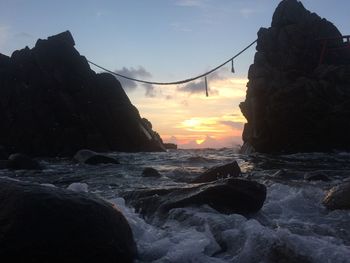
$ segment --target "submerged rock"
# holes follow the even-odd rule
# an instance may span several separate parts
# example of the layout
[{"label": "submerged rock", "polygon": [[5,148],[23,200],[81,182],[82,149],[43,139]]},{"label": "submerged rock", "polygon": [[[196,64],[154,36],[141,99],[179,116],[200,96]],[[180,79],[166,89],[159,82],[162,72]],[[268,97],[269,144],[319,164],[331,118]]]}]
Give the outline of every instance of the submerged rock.
[{"label": "submerged rock", "polygon": [[15,170],[22,170],[20,169],[29,170],[34,170],[39,169],[41,168],[39,163],[35,160],[24,154],[18,153],[14,154],[11,154],[9,157],[7,164],[7,168]]},{"label": "submerged rock", "polygon": [[[339,31],[332,23],[305,9],[301,2],[294,0],[283,0],[279,4],[273,16],[271,27],[259,29],[254,63],[249,67],[246,100],[240,104],[241,111],[247,120],[242,137],[244,141],[244,151],[249,150],[251,145],[257,152],[300,152],[329,151],[335,149],[341,149],[350,150],[350,119],[350,48],[343,49],[344,44]],[[324,42],[319,39],[334,38],[326,42],[327,48],[322,60],[321,55]]]},{"label": "submerged rock", "polygon": [[0,262],[28,262],[43,263],[49,262],[53,263],[72,262],[132,262],[136,254],[136,247],[131,230],[128,223],[120,211],[107,202],[92,196],[52,187],[48,187],[9,180],[0,179]]},{"label": "submerged rock", "polygon": [[131,103],[120,83],[113,75],[105,73],[97,74],[90,69],[88,61],[74,47],[75,42],[70,32],[66,32],[50,37],[46,40],[39,39],[32,49],[27,48],[15,51],[10,57],[0,54],[0,118],[1,122],[0,139],[0,144],[14,152],[20,152],[33,156],[71,156],[80,149],[86,148],[101,152],[112,151],[124,151],[128,152],[143,151],[165,151],[158,134],[152,130],[146,122],[142,120],[138,111]]},{"label": "submerged rock", "polygon": [[142,173],[143,178],[144,177],[161,177],[161,174],[155,169],[151,167],[145,167]]},{"label": "submerged rock", "polygon": [[334,187],[329,190],[326,195],[323,201],[323,203],[327,208],[331,210],[340,209],[350,209],[350,182],[347,182],[340,185]]},{"label": "submerged rock", "polygon": [[100,154],[90,150],[84,149],[79,151],[74,155],[73,159],[78,162],[84,164],[96,165],[99,164],[119,164],[119,161],[113,158],[106,155]]},{"label": "submerged rock", "polygon": [[319,171],[315,171],[317,172],[309,172],[304,175],[304,179],[308,181],[330,181],[330,179],[325,172]]},{"label": "submerged rock", "polygon": [[221,165],[215,166],[209,169],[192,181],[190,182],[193,183],[200,183],[216,181],[216,180],[225,178],[236,177],[240,176],[241,172],[240,168],[237,162],[233,160],[233,162],[223,165]]},{"label": "submerged rock", "polygon": [[153,215],[158,212],[165,213],[173,208],[192,206],[208,205],[220,212],[228,214],[235,213],[246,215],[259,211],[263,205],[266,197],[266,187],[259,183],[247,180],[230,178],[214,182],[215,183],[195,184],[180,188],[151,189],[128,192],[123,195],[129,202],[133,206],[143,214],[148,215]]}]

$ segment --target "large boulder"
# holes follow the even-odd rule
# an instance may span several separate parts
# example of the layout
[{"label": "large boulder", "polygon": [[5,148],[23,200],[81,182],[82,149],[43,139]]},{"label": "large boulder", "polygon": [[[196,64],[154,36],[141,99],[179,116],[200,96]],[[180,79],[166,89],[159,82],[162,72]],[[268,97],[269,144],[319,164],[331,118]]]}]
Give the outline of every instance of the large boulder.
[{"label": "large boulder", "polygon": [[216,181],[216,180],[221,179],[235,177],[239,177],[241,173],[240,167],[236,161],[227,164],[215,166],[207,170],[202,174],[190,182],[193,183],[200,183]]},{"label": "large boulder", "polygon": [[246,215],[255,213],[261,209],[266,197],[266,187],[259,183],[252,181],[240,179],[230,178],[211,183],[195,184],[184,187],[154,189],[138,190],[125,193],[124,196],[130,204],[136,208],[141,213],[150,216],[157,214],[166,214],[170,209],[184,207],[193,206],[208,205],[220,212],[228,214],[235,213]]},{"label": "large boulder", "polygon": [[331,210],[340,209],[350,209],[350,182],[346,182],[346,183],[336,186],[330,189],[327,193],[323,201],[323,203],[327,208]]},{"label": "large boulder", "polygon": [[136,248],[132,233],[128,223],[120,211],[105,201],[86,194],[74,192],[53,187],[49,187],[3,179],[0,179],[0,262],[6,262],[58,263],[67,262],[104,262],[132,262],[136,254]]},{"label": "large boulder", "polygon": [[[257,152],[292,152],[325,151],[336,149],[350,150],[350,124],[348,120],[350,116],[350,48],[343,49],[344,44],[339,31],[332,23],[305,9],[301,2],[294,0],[282,0],[278,6],[273,16],[271,27],[259,29],[254,63],[249,67],[246,100],[240,104],[241,110],[247,120],[242,137],[246,145],[251,145]],[[333,38],[327,41],[323,59],[321,56],[324,43],[323,38]]]},{"label": "large boulder", "polygon": [[0,121],[1,125],[0,136],[0,142],[8,151],[25,153],[33,156],[53,156],[57,155],[70,156],[80,149],[86,148],[101,152],[112,151],[165,151],[160,138],[141,118],[138,111],[131,103],[118,80],[110,74],[105,73],[97,74],[91,70],[86,58],[80,55],[74,47],[75,42],[70,32],[67,31],[44,40],[39,39],[34,48],[14,51],[10,58],[0,54]]}]

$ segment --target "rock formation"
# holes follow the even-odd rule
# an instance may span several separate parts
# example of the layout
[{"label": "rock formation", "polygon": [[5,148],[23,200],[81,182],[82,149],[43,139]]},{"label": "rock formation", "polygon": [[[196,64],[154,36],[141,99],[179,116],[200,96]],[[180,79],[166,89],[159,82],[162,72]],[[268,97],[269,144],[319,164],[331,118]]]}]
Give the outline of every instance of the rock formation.
[{"label": "rock formation", "polygon": [[[293,152],[326,151],[337,149],[350,150],[350,43],[345,43],[341,37],[341,33],[332,23],[305,9],[303,5],[296,0],[283,0],[278,6],[274,14],[270,28],[263,28],[259,30],[254,64],[249,67],[246,100],[240,104],[241,111],[248,121],[244,128],[243,137],[245,144],[252,145],[258,152]],[[332,38],[325,43],[323,38]],[[324,43],[326,48],[323,50]]]},{"label": "rock formation", "polygon": [[91,70],[87,61],[74,47],[75,43],[70,32],[66,32],[50,37],[46,40],[39,39],[32,49],[27,48],[13,52],[10,58],[0,53],[0,143],[9,152],[19,152],[37,156],[73,155],[78,149],[89,149],[97,151],[163,151],[164,147],[159,137],[140,116],[138,111],[131,103],[118,80],[114,76],[105,73],[97,74]]},{"label": "rock formation", "polygon": [[136,208],[139,212],[148,216],[153,216],[158,213],[162,215],[166,214],[170,209],[176,208],[192,206],[208,205],[213,208],[222,213],[228,214],[235,213],[246,215],[252,214],[258,212],[263,205],[266,198],[266,187],[258,182],[241,179],[231,178],[200,184],[192,184],[183,187],[146,189],[127,192],[123,195],[128,201],[130,205]]},{"label": "rock formation", "polygon": [[15,181],[6,179],[0,179],[0,262],[31,262],[40,263],[49,262],[53,263],[70,262],[133,262],[136,256],[136,247],[130,227],[123,214],[109,203],[90,195],[83,193],[76,193],[68,190]]}]

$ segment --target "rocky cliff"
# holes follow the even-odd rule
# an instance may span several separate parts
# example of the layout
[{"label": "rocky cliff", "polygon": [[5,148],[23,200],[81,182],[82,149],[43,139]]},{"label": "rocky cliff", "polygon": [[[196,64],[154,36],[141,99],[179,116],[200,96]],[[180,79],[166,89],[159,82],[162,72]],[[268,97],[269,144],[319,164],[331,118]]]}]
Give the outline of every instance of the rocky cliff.
[{"label": "rocky cliff", "polygon": [[[241,110],[248,122],[244,127],[243,138],[245,146],[252,145],[258,152],[293,152],[326,151],[337,149],[350,150],[350,44],[341,39],[341,34],[332,23],[305,9],[301,2],[295,0],[282,0],[273,15],[271,27],[259,29],[254,64],[249,68],[246,100],[240,104]],[[332,38],[325,42],[324,38]],[[324,43],[326,48],[323,50]]]},{"label": "rocky cliff", "polygon": [[0,142],[9,152],[20,152],[38,156],[72,155],[81,148],[87,148],[98,151],[160,151],[164,149],[159,135],[153,131],[149,122],[141,118],[138,111],[131,103],[118,80],[111,75],[106,73],[98,74],[91,70],[87,61],[74,47],[75,44],[71,32],[67,31],[51,37],[46,40],[39,39],[33,49],[27,48],[13,52],[11,57],[0,54]]}]

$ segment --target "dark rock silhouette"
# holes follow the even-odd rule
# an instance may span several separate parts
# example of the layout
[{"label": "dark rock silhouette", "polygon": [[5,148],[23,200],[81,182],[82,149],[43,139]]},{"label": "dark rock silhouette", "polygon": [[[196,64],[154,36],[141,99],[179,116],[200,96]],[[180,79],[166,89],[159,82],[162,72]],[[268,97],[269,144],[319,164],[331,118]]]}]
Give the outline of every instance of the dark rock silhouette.
[{"label": "dark rock silhouette", "polygon": [[0,54],[0,122],[2,126],[0,133],[0,143],[10,152],[20,152],[36,156],[53,156],[58,155],[69,156],[74,154],[78,150],[86,148],[101,152],[112,151],[164,151],[160,137],[141,118],[138,111],[131,103],[119,82],[114,76],[105,73],[97,74],[91,70],[87,61],[74,47],[74,41],[71,32],[67,31],[51,37],[46,40],[39,39],[33,49],[27,48],[16,51],[9,57]]},{"label": "dark rock silhouette", "polygon": [[178,148],[177,145],[178,144],[170,143],[164,143],[164,147],[167,149],[177,150],[176,149]]},{"label": "dark rock silhouette", "polygon": [[145,177],[161,177],[161,174],[155,169],[151,167],[146,167],[142,172],[142,176]]},{"label": "dark rock silhouette", "polygon": [[122,214],[110,204],[93,196],[53,187],[49,187],[4,179],[0,179],[0,261],[5,262],[32,262],[39,263],[50,262],[54,263],[69,262],[132,262],[136,255],[136,247],[131,230],[128,223]]},{"label": "dark rock silhouette", "polygon": [[155,189],[138,190],[130,192],[124,194],[124,196],[129,202],[129,204],[133,206],[143,214],[151,217],[157,213],[166,214],[170,209],[198,205],[208,205],[220,212],[228,214],[235,213],[246,215],[255,213],[261,209],[266,197],[266,187],[259,183],[247,180],[230,178],[210,183],[199,184],[195,184],[184,187]]},{"label": "dark rock silhouette", "polygon": [[[293,152],[326,151],[334,149],[350,149],[350,79],[350,48],[342,48],[345,44],[341,38],[341,34],[332,23],[305,9],[301,3],[296,0],[282,0],[274,13],[270,28],[261,28],[258,33],[257,48],[254,61],[249,70],[246,99],[240,106],[242,112],[248,121],[244,128],[243,139],[246,145],[251,145],[259,152]],[[322,60],[321,56],[324,42],[319,39],[333,38],[326,43],[326,49]],[[246,146],[242,149],[252,149]]]},{"label": "dark rock silhouette", "polygon": [[216,181],[216,180],[221,179],[233,177],[239,177],[241,173],[240,167],[236,161],[223,165],[220,165],[212,167],[199,176],[190,182],[193,183],[200,183]]},{"label": "dark rock silhouette", "polygon": [[79,151],[74,155],[73,159],[77,162],[83,164],[97,165],[98,164],[119,164],[119,161],[113,158],[103,154],[97,153],[93,151],[85,149]]}]

